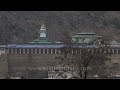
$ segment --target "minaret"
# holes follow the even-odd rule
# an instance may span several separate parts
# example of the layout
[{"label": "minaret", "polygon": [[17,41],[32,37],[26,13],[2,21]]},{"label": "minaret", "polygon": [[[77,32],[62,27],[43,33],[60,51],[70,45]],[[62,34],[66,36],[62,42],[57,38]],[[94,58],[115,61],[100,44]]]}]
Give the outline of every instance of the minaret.
[{"label": "minaret", "polygon": [[40,35],[40,38],[46,38],[46,29],[44,24],[43,23],[40,29],[40,33],[39,31]]}]

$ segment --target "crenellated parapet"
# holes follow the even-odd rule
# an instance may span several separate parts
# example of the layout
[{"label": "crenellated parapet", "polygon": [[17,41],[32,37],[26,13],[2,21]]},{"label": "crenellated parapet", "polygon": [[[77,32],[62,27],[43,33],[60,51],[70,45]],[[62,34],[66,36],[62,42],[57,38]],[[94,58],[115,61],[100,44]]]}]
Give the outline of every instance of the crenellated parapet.
[{"label": "crenellated parapet", "polygon": [[[64,47],[64,45],[62,44],[45,44],[35,45],[28,44],[24,45],[8,45],[6,48],[6,53],[9,54],[62,54],[62,47]],[[120,54],[120,45],[114,46],[115,45],[111,45],[110,47],[105,49],[104,47],[104,53],[113,54]],[[98,52],[101,52],[101,48],[97,47],[99,46],[89,45],[91,46],[86,46],[85,48],[89,50],[94,53],[97,49]],[[80,53],[80,51],[83,47],[81,46],[78,47],[80,48],[76,50],[79,51]]]}]

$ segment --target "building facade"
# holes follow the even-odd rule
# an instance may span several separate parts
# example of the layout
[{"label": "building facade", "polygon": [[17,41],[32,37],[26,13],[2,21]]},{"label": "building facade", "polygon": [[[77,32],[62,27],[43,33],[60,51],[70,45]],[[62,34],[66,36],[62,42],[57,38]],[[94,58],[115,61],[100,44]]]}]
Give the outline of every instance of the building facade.
[{"label": "building facade", "polygon": [[81,43],[94,44],[92,45],[97,44],[101,44],[103,37],[95,34],[96,33],[85,32],[81,32],[83,33],[77,33],[76,35],[72,36],[72,41],[75,43]]}]

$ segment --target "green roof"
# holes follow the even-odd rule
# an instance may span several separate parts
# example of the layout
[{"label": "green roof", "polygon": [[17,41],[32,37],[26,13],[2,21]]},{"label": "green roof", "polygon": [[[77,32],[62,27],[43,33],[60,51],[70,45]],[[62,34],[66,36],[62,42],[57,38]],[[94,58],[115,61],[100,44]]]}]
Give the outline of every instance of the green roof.
[{"label": "green roof", "polygon": [[120,44],[120,43],[114,40],[114,41],[109,42],[112,44]]},{"label": "green roof", "polygon": [[71,37],[101,37],[103,36],[91,35],[76,35],[74,36]]},{"label": "green roof", "polygon": [[80,32],[82,33],[77,33],[77,35],[95,35],[95,33],[91,32]]},{"label": "green roof", "polygon": [[96,37],[94,38],[99,37],[103,37],[95,34],[96,33],[90,32],[81,32],[83,33],[77,33],[76,35],[72,36],[72,38],[76,37],[74,38],[79,37],[89,37],[87,38]]},{"label": "green roof", "polygon": [[33,41],[28,43],[37,43],[35,44],[39,43],[37,44],[42,43],[53,43],[47,40],[49,39],[45,38],[38,38],[40,39],[36,39]]}]

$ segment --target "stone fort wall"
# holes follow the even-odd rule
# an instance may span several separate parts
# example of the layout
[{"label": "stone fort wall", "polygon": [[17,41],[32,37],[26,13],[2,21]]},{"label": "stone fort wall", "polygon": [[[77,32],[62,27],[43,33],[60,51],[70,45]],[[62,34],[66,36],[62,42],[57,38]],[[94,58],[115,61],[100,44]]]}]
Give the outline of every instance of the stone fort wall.
[{"label": "stone fort wall", "polygon": [[[14,73],[16,72],[27,75],[31,73],[29,72],[27,71],[29,71],[28,68],[31,67],[42,67],[51,65],[55,65],[53,64],[59,62],[58,59],[55,59],[55,56],[59,54],[55,53],[56,51],[55,52],[51,54],[52,53],[41,54],[37,53],[39,54],[35,53],[31,54],[21,53],[22,54],[18,53],[20,54],[16,53],[12,53],[2,54],[0,57],[0,73],[6,73],[6,72],[10,73]],[[117,68],[116,72],[117,72],[120,71],[120,52],[119,52],[120,50],[112,49],[111,52],[112,50],[111,54],[112,53],[110,57],[111,59],[111,63],[110,61],[109,65],[114,72],[116,71],[113,70]],[[46,75],[44,71],[44,75],[45,74],[44,76]],[[37,69],[36,72],[38,72]],[[33,73],[31,71],[32,75]]]},{"label": "stone fort wall", "polygon": [[[31,76],[32,73],[36,71],[36,72],[40,72],[38,73],[42,76],[40,77],[46,76],[47,72],[47,70],[42,69],[40,70],[37,69],[38,67],[43,67],[52,65],[56,62],[58,61],[55,59],[55,54],[9,54],[7,55],[8,67],[8,72],[11,73],[18,72],[24,74],[24,76],[29,75]],[[36,68],[36,69],[32,70],[28,69],[32,67],[32,68]],[[46,71],[46,75],[45,72],[45,70]],[[40,74],[41,72],[42,74],[42,75]],[[30,73],[31,71],[31,75]]]},{"label": "stone fort wall", "polygon": [[8,67],[7,56],[6,54],[1,54],[0,57],[0,76],[4,76],[8,71]]}]

